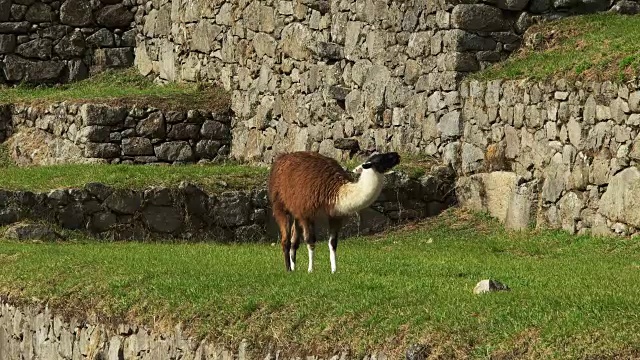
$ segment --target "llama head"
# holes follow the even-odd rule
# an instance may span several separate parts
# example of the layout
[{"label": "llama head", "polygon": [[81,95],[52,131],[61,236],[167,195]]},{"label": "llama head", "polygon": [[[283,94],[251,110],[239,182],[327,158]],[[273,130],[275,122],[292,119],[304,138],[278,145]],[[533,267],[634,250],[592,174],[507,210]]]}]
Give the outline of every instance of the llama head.
[{"label": "llama head", "polygon": [[371,169],[379,173],[383,174],[390,173],[391,169],[400,163],[400,155],[396,152],[390,152],[388,153],[377,153],[369,157],[365,162],[354,169],[354,172],[358,173],[358,174],[367,169]]}]

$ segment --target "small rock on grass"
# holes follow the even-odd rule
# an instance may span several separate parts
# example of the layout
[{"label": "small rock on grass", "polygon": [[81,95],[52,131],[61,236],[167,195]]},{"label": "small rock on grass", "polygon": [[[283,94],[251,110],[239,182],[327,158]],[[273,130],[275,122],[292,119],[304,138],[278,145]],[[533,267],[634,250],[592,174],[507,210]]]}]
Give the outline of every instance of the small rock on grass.
[{"label": "small rock on grass", "polygon": [[495,280],[489,279],[480,281],[473,290],[474,294],[480,294],[488,292],[503,291],[508,291],[511,289],[506,285],[501,283]]},{"label": "small rock on grass", "polygon": [[46,225],[40,224],[21,223],[10,226],[4,233],[4,238],[15,240],[29,240],[52,241],[62,238],[62,236]]},{"label": "small rock on grass", "polygon": [[405,355],[406,360],[424,360],[428,357],[430,353],[430,349],[428,346],[421,344],[415,344],[413,345],[412,345],[406,350]]}]

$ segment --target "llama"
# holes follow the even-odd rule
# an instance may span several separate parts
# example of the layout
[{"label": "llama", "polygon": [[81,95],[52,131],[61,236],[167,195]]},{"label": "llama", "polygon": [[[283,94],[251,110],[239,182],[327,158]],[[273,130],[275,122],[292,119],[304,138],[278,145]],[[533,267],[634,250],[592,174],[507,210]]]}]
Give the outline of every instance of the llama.
[{"label": "llama", "polygon": [[313,259],[316,241],[315,232],[315,223],[319,217],[327,217],[329,226],[329,244],[331,268],[332,273],[336,273],[336,253],[338,241],[338,233],[346,217],[370,206],[379,197],[384,181],[384,175],[400,162],[400,156],[395,152],[374,154],[353,171],[361,175],[356,182],[347,170],[343,169],[337,161],[316,152],[302,151],[277,155],[270,172],[268,190],[269,199],[272,205],[272,212],[279,229],[286,271],[295,270],[296,253],[299,246],[298,225],[302,230],[302,235],[307,245],[309,259],[308,272],[313,272]]}]

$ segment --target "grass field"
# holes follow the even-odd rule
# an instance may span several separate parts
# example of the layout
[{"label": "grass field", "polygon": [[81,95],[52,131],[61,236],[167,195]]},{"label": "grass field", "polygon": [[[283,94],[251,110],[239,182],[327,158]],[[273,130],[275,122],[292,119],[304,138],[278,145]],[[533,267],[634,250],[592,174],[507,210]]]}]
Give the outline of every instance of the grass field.
[{"label": "grass field", "polygon": [[55,101],[83,102],[89,100],[99,100],[107,103],[137,105],[151,105],[159,108],[180,110],[199,109],[222,110],[230,106],[229,94],[219,88],[197,84],[180,83],[156,84],[151,80],[140,75],[134,68],[121,70],[109,70],[84,80],[72,83],[51,86],[37,85],[23,85],[12,87],[0,87],[0,103],[20,103],[45,104]]},{"label": "grass field", "polygon": [[[205,166],[198,165],[178,166],[109,165],[96,164],[88,165],[60,165],[25,167],[10,166],[0,169],[2,173],[0,177],[0,189],[11,190],[45,191],[61,188],[81,188],[91,182],[98,182],[118,188],[139,189],[151,186],[175,187],[182,181],[188,181],[199,185],[205,189],[213,192],[221,190],[249,189],[266,184],[268,168],[255,166],[229,164]],[[2,163],[2,156],[0,152],[0,163]]]},{"label": "grass field", "polygon": [[[187,181],[198,184],[205,189],[212,192],[228,190],[243,190],[266,186],[269,167],[234,163],[234,162],[212,165],[146,166],[142,165],[72,164],[20,167],[15,166],[4,146],[0,143],[0,189],[11,190],[46,191],[61,188],[80,188],[90,182],[100,182],[111,186],[120,188],[139,189],[151,186],[159,186],[172,187],[177,186],[182,181]],[[404,155],[402,164],[395,168],[413,178],[418,178],[428,172],[435,163],[431,158],[420,158]],[[365,158],[354,159],[342,163],[348,169],[352,169],[362,162]]]},{"label": "grass field", "polygon": [[600,14],[577,16],[533,26],[527,30],[527,36],[531,41],[520,49],[506,61],[495,65],[484,71],[471,75],[472,78],[483,79],[522,79],[526,78],[535,80],[550,79],[600,80],[623,81],[632,79],[640,74],[640,42],[636,39],[640,38],[640,15]]},{"label": "grass field", "polygon": [[[452,210],[440,217],[406,229],[372,237],[342,240],[338,250],[338,273],[330,275],[326,240],[319,243],[315,273],[300,271],[285,274],[279,246],[262,245],[98,243],[92,241],[52,244],[0,242],[0,288],[18,299],[47,299],[53,306],[70,313],[95,312],[116,319],[125,318],[168,326],[182,320],[194,334],[205,334],[236,344],[245,336],[257,347],[272,342],[284,348],[327,351],[350,347],[354,353],[383,348],[399,358],[407,345],[417,341],[427,343],[442,358],[514,358],[550,359],[637,355],[640,327],[637,310],[640,305],[640,243],[633,239],[605,239],[571,236],[555,231],[511,233],[485,217]],[[491,277],[510,285],[511,291],[476,296],[471,292],[476,283]],[[302,246],[298,268],[306,269],[306,251]]]}]

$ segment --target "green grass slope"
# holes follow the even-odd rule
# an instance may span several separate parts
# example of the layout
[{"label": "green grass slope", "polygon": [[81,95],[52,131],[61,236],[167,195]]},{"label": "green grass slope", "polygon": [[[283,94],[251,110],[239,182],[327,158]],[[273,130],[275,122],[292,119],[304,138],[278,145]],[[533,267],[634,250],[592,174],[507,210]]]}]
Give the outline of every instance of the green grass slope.
[{"label": "green grass slope", "polygon": [[525,35],[525,44],[506,61],[495,65],[481,72],[471,75],[471,78],[486,80],[493,79],[528,79],[539,80],[554,79],[612,81],[624,81],[636,78],[640,72],[640,15],[601,14],[570,17],[561,20],[535,25],[528,29]]},{"label": "green grass slope", "polygon": [[[570,236],[556,231],[511,233],[485,218],[454,211],[418,226],[373,237],[342,240],[338,250],[338,273],[330,275],[326,241],[319,242],[315,273],[306,273],[306,250],[301,246],[299,271],[285,274],[279,246],[251,244],[160,244],[79,242],[51,244],[0,242],[0,288],[16,299],[38,298],[69,314],[91,312],[110,315],[110,319],[130,319],[160,326],[182,322],[194,333],[238,344],[241,338],[250,338],[255,349],[272,342],[286,349],[324,352],[347,347],[356,352],[383,348],[399,359],[406,346],[416,341],[429,343],[441,358],[520,358],[553,359],[637,355],[640,333],[637,310],[640,306],[640,243],[632,239],[604,239]],[[476,296],[471,292],[476,282],[490,277],[509,284],[511,291]]]},{"label": "green grass slope", "polygon": [[214,192],[229,190],[247,190],[260,186],[265,186],[269,168],[263,167],[232,164],[208,165],[162,166],[129,165],[77,164],[23,167],[11,166],[2,167],[2,162],[7,162],[0,151],[0,189],[9,190],[23,190],[44,192],[55,189],[64,188],[81,188],[91,182],[98,182],[118,188],[135,189],[141,189],[152,186],[177,187],[183,180],[197,184],[207,191]]},{"label": "green grass slope", "polygon": [[103,103],[144,106],[148,105],[163,109],[179,110],[208,109],[215,111],[226,110],[230,105],[230,98],[228,93],[219,88],[200,84],[180,83],[157,84],[148,78],[142,76],[133,68],[121,70],[109,70],[78,82],[50,86],[40,85],[36,86],[28,85],[22,85],[11,87],[0,85],[0,104],[11,103],[46,104],[57,101],[66,101],[78,103],[93,101],[99,101]]}]

